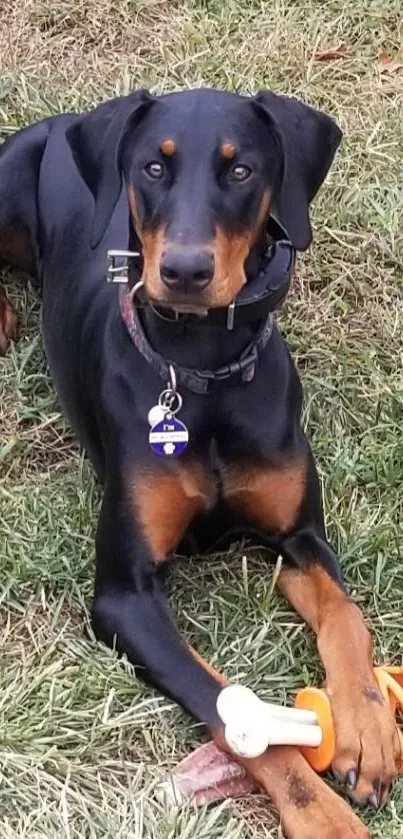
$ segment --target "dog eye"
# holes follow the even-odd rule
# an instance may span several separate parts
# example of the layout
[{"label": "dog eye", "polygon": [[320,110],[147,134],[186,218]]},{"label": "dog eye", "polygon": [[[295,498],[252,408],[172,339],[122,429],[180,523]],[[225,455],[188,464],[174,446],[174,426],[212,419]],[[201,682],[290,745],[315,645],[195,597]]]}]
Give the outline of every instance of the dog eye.
[{"label": "dog eye", "polygon": [[240,164],[236,164],[230,171],[230,178],[235,181],[240,182],[247,180],[253,171],[246,165]]},{"label": "dog eye", "polygon": [[161,162],[157,161],[151,161],[144,167],[145,173],[152,179],[157,180],[163,177],[165,171],[164,166]]}]

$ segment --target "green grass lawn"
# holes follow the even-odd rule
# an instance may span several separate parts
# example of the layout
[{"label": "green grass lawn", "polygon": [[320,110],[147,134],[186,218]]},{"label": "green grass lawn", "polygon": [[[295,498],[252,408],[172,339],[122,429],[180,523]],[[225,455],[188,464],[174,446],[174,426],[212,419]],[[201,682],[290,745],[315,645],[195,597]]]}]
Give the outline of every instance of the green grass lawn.
[{"label": "green grass lawn", "polygon": [[[403,45],[401,0],[139,0],[11,0],[0,7],[0,127],[6,131],[51,113],[83,108],[142,84],[156,91],[203,84],[250,92],[264,86],[300,96],[332,113],[346,132],[342,148],[314,209],[315,244],[299,262],[293,292],[278,320],[298,362],[305,387],[305,420],[319,465],[330,537],[341,554],[345,577],[373,629],[378,660],[400,664],[403,634],[403,454],[402,225],[403,75],[396,62],[389,65],[378,58],[382,51],[393,57]],[[153,797],[153,786],[200,740],[197,728],[178,708],[136,679],[130,667],[88,637],[87,607],[91,596],[95,527],[101,494],[88,463],[81,455],[61,415],[47,372],[39,332],[39,308],[32,294],[5,274],[11,296],[21,315],[20,341],[0,363],[0,635],[0,837],[87,839],[258,839],[279,837],[277,823],[261,796],[198,811],[191,808],[178,814],[166,813]],[[297,687],[322,682],[314,640],[273,588],[273,574],[259,555],[235,547],[228,555],[174,564],[167,583],[172,605],[184,633],[212,663],[256,689],[263,698],[290,702]],[[403,836],[403,786],[398,783],[390,804],[380,813],[362,812],[375,837],[394,839]],[[345,43],[344,59],[315,61],[316,52]]]}]

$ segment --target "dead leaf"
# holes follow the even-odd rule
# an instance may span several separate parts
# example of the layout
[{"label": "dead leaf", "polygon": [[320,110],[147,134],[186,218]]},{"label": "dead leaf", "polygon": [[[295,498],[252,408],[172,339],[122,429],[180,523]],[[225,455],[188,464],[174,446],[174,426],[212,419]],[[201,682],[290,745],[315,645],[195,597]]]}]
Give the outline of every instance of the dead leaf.
[{"label": "dead leaf", "polygon": [[380,73],[385,73],[392,74],[397,72],[403,68],[403,51],[398,52],[393,56],[385,51],[381,51],[378,56],[378,68]]},{"label": "dead leaf", "polygon": [[318,61],[325,61],[341,59],[346,58],[348,54],[347,46],[343,43],[339,43],[337,46],[331,47],[320,51],[316,51],[313,55],[313,60]]}]

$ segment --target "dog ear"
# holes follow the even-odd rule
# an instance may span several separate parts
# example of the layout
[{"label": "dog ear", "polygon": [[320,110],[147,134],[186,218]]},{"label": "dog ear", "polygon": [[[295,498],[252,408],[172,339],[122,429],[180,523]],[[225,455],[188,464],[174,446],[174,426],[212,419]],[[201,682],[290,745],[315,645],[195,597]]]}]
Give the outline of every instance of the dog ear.
[{"label": "dog ear", "polygon": [[66,132],[67,140],[71,148],[74,160],[82,178],[92,193],[95,201],[95,207],[91,235],[91,247],[95,248],[104,235],[119,197],[122,185],[121,162],[121,154],[123,142],[129,131],[136,127],[155,100],[147,90],[142,89],[124,97],[119,98],[103,104],[78,119]]},{"label": "dog ear", "polygon": [[286,229],[292,243],[297,250],[306,250],[311,242],[312,234],[309,213],[309,205],[322,184],[331,165],[342,137],[342,132],[334,120],[324,113],[316,110],[293,98],[275,94],[270,91],[260,91],[253,100],[255,105],[263,116],[276,123],[281,133],[285,160],[283,181],[274,197],[274,210],[280,222]]}]

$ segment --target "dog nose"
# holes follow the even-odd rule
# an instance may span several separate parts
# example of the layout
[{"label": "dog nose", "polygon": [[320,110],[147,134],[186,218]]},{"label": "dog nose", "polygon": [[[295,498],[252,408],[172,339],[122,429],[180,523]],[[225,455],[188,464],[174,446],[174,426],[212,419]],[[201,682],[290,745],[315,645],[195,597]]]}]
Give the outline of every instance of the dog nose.
[{"label": "dog nose", "polygon": [[214,257],[211,251],[192,248],[184,248],[176,250],[173,249],[163,253],[160,265],[161,280],[171,291],[192,292],[201,292],[212,280],[214,272]]}]

